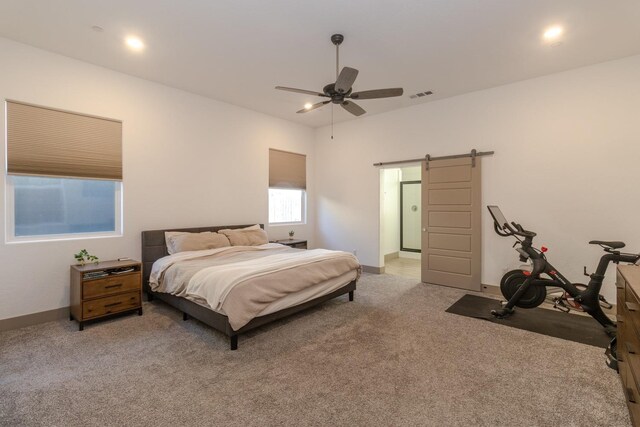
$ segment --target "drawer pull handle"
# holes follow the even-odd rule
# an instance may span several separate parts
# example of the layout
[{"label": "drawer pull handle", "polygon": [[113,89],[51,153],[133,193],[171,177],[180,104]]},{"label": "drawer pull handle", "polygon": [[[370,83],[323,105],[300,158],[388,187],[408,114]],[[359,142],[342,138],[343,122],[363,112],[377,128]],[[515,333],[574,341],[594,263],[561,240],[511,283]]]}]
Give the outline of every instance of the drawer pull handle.
[{"label": "drawer pull handle", "polygon": [[105,308],[110,307],[118,306],[119,305],[123,303],[121,302],[117,302],[113,303],[104,305]]},{"label": "drawer pull handle", "polygon": [[115,288],[123,286],[123,284],[121,283],[117,283],[119,284],[116,284],[105,286],[105,289]]},{"label": "drawer pull handle", "polygon": [[633,392],[630,388],[626,388],[628,401],[634,403],[636,403],[635,396],[634,397]]},{"label": "drawer pull handle", "polygon": [[629,302],[625,302],[625,304],[628,310],[632,312],[638,311],[639,307],[638,304],[633,303]]},{"label": "drawer pull handle", "polygon": [[625,342],[625,345],[628,353],[632,354],[636,354],[636,352],[634,348],[633,348],[629,342]]}]

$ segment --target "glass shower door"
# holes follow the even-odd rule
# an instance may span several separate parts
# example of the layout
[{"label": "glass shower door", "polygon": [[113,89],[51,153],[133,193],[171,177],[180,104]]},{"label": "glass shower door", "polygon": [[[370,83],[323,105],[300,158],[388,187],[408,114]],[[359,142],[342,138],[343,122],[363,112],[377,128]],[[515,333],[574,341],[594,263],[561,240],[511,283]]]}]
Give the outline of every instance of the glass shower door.
[{"label": "glass shower door", "polygon": [[401,251],[417,252],[421,252],[421,181],[406,181],[400,183],[400,207],[401,211],[400,216],[400,243]]}]

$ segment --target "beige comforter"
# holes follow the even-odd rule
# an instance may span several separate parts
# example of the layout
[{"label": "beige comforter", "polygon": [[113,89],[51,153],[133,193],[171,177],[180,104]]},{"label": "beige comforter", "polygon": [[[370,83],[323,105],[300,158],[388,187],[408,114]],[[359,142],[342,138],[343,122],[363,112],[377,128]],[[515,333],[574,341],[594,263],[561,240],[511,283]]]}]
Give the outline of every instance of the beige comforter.
[{"label": "beige comforter", "polygon": [[290,294],[301,291],[317,284],[343,275],[360,267],[358,260],[351,253],[321,249],[309,250],[298,250],[275,244],[267,244],[253,247],[237,246],[203,251],[185,252],[168,256],[156,261],[151,272],[150,285],[154,291],[166,292],[196,300],[226,314],[233,329],[238,330],[263,311],[269,304]]}]

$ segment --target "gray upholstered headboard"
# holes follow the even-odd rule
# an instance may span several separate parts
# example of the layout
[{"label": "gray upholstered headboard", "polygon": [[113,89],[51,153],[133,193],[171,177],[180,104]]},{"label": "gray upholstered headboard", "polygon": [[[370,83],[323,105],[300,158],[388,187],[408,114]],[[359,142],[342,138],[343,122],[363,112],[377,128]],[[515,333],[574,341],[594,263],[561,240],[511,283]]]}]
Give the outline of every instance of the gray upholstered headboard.
[{"label": "gray upholstered headboard", "polygon": [[[148,281],[151,271],[153,263],[157,260],[168,255],[165,239],[165,231],[197,232],[210,231],[215,232],[222,229],[235,229],[248,227],[255,224],[247,225],[215,226],[206,227],[184,228],[172,228],[161,230],[142,231],[142,248],[143,278],[143,285],[147,290]],[[264,229],[264,225],[260,223],[260,227]]]}]

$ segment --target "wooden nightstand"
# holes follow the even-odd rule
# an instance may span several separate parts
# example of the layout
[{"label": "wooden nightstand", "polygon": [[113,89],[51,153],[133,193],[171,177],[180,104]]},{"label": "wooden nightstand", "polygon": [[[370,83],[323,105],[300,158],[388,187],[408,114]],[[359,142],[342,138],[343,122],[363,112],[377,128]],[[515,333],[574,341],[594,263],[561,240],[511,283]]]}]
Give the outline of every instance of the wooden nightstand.
[{"label": "wooden nightstand", "polygon": [[108,261],[83,265],[70,265],[70,285],[71,289],[70,298],[71,305],[70,310],[70,320],[77,320],[79,324],[79,331],[83,330],[85,322],[108,317],[114,314],[135,311],[142,316],[142,292],[141,265],[139,261],[131,260],[127,261]]},{"label": "wooden nightstand", "polygon": [[294,248],[303,249],[307,249],[307,240],[301,239],[285,239],[281,240],[277,240],[272,242],[277,243],[285,245]]}]

